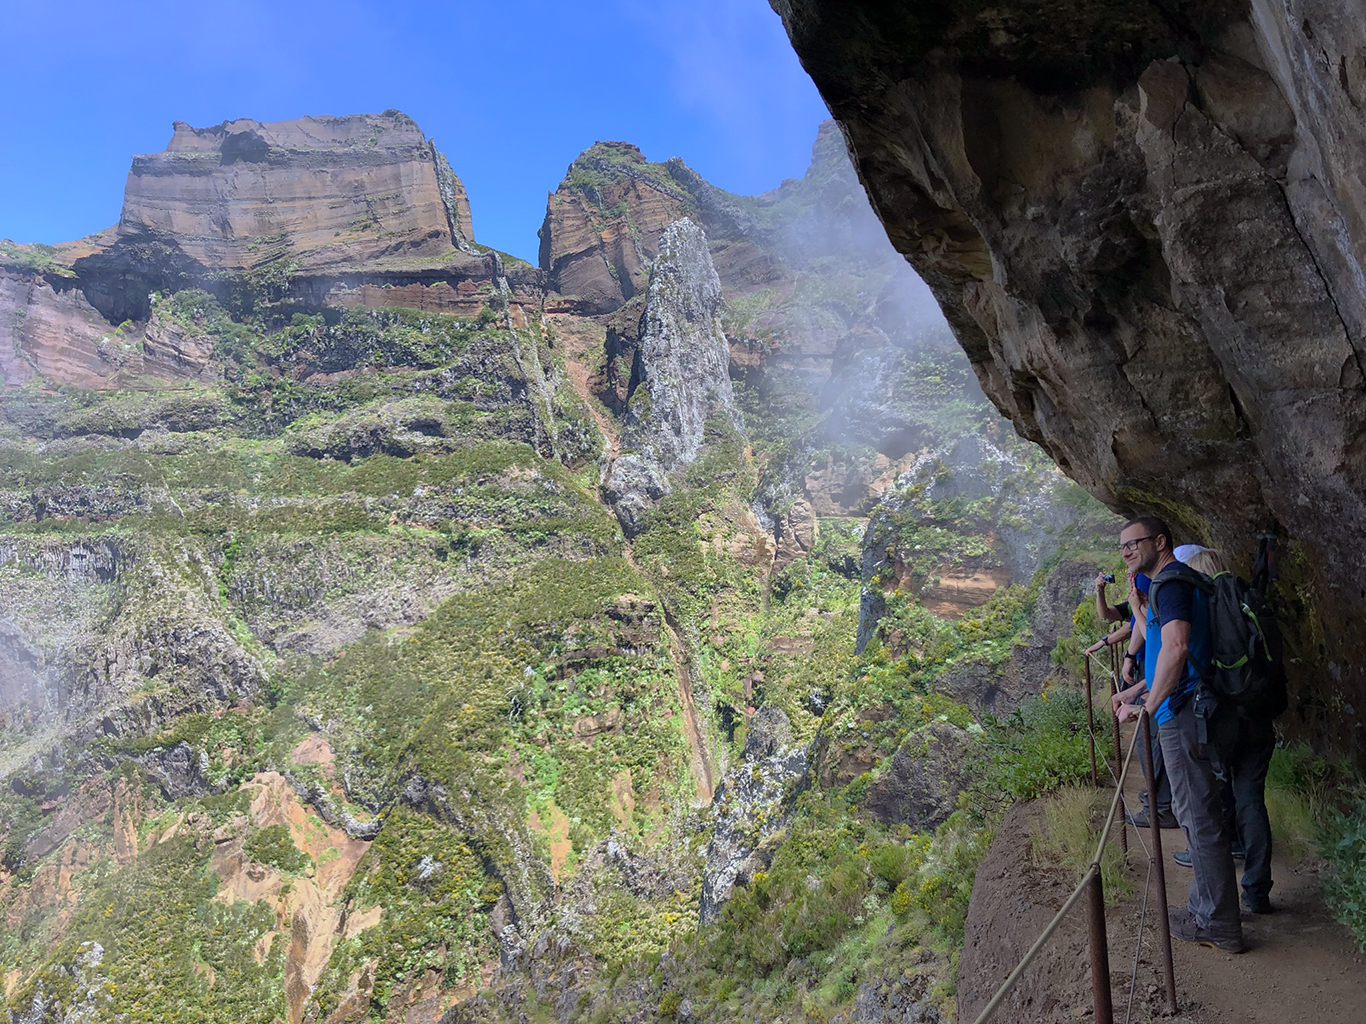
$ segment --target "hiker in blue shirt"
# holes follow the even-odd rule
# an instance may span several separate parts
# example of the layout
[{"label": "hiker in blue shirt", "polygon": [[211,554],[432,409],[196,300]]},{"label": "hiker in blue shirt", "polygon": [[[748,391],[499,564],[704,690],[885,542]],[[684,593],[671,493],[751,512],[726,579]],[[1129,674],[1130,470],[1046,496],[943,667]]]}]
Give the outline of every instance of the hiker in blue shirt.
[{"label": "hiker in blue shirt", "polygon": [[[1126,637],[1129,641],[1123,658],[1122,677],[1127,686],[1111,698],[1116,712],[1119,704],[1140,701],[1147,691],[1147,678],[1144,640],[1147,616],[1147,597],[1150,582],[1146,574],[1131,574],[1129,599],[1126,603],[1133,611]],[[1172,796],[1161,749],[1159,731],[1153,726],[1151,750],[1140,754],[1149,757],[1156,790],[1156,811],[1149,806],[1149,797],[1146,787],[1140,793],[1141,810],[1125,817],[1128,823],[1139,828],[1150,828],[1155,817],[1160,828],[1173,829],[1180,827],[1172,810]],[[1122,629],[1111,636],[1126,632]]]},{"label": "hiker in blue shirt", "polygon": [[[1186,836],[1194,873],[1187,906],[1170,908],[1171,935],[1237,954],[1244,950],[1237,884],[1229,837],[1226,832],[1219,784],[1199,736],[1192,696],[1203,671],[1208,671],[1210,655],[1207,595],[1181,576],[1189,570],[1174,557],[1170,528],[1159,517],[1144,516],[1127,523],[1120,533],[1120,551],[1130,572],[1147,574],[1151,579],[1144,648],[1148,692],[1143,705],[1156,723],[1172,794],[1173,810]],[[1138,715],[1138,706],[1120,703],[1115,712],[1121,722]]]}]

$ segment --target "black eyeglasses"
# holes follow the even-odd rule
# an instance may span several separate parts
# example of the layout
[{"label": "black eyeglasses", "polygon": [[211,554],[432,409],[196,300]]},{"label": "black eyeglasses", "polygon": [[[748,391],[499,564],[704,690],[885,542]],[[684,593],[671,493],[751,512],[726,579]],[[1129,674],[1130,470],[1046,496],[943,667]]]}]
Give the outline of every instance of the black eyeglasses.
[{"label": "black eyeglasses", "polygon": [[1118,546],[1121,553],[1126,554],[1136,548],[1143,541],[1154,539],[1155,535],[1148,535],[1143,537],[1122,541]]}]

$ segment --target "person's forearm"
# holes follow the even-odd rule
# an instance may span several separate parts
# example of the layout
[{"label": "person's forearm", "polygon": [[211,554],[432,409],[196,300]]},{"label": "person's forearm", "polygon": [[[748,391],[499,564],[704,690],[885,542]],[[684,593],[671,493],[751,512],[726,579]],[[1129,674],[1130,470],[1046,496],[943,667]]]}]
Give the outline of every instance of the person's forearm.
[{"label": "person's forearm", "polygon": [[1131,633],[1122,665],[1121,672],[1124,679],[1130,683],[1141,684],[1142,680],[1137,678],[1139,660],[1142,656],[1144,641],[1144,635],[1139,628],[1135,628]]},{"label": "person's forearm", "polygon": [[1140,694],[1145,688],[1145,683],[1140,681],[1119,692],[1118,697],[1120,703],[1128,703]]},{"label": "person's forearm", "polygon": [[1120,621],[1122,616],[1118,609],[1110,605],[1099,595],[1097,595],[1098,609],[1100,615],[1103,620],[1110,621]]}]

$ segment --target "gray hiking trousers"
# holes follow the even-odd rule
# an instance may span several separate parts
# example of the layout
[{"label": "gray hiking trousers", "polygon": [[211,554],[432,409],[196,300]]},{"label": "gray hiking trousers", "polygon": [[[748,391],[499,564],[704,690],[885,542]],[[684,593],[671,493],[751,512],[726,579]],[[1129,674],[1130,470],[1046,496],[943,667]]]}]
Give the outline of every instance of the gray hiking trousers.
[{"label": "gray hiking trousers", "polygon": [[1218,939],[1240,939],[1242,934],[1237,882],[1229,837],[1226,829],[1220,786],[1203,746],[1199,741],[1193,702],[1189,702],[1159,729],[1164,762],[1171,786],[1173,810],[1185,834],[1192,860],[1193,874],[1188,901],[1188,908],[1197,927]]}]

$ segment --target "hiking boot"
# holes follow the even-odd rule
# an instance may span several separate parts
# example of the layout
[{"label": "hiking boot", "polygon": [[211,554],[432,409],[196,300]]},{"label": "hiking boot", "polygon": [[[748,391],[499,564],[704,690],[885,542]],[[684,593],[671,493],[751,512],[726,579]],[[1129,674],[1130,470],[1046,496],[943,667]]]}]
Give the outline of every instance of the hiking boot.
[{"label": "hiking boot", "polygon": [[1244,892],[1241,897],[1240,904],[1243,911],[1248,914],[1261,915],[1269,914],[1274,912],[1274,908],[1268,897],[1251,894]]},{"label": "hiking boot", "polygon": [[[1150,828],[1149,812],[1145,809],[1133,814],[1126,815],[1126,822],[1136,828]],[[1169,810],[1159,810],[1157,815],[1158,827],[1164,829],[1175,829],[1179,826],[1174,814]]]},{"label": "hiking boot", "polygon": [[[1192,867],[1192,861],[1189,850],[1181,850],[1173,853],[1173,860],[1180,866],[1188,868]],[[1234,847],[1232,853],[1234,861],[1241,861],[1245,860],[1245,851],[1240,847]]]},{"label": "hiking boot", "polygon": [[1172,907],[1168,913],[1171,935],[1184,941],[1211,947],[1230,954],[1239,954],[1245,952],[1246,947],[1240,935],[1229,937],[1219,937],[1198,926],[1191,916],[1187,907]]}]

